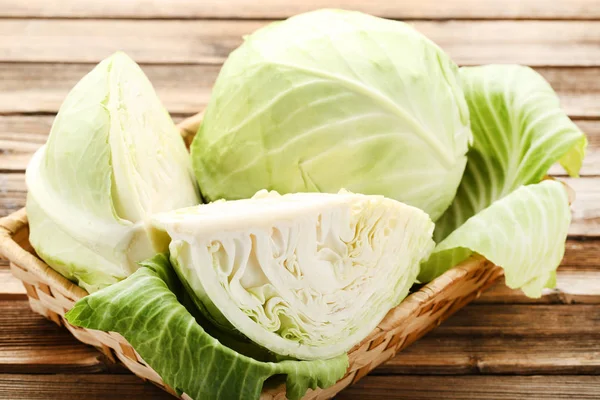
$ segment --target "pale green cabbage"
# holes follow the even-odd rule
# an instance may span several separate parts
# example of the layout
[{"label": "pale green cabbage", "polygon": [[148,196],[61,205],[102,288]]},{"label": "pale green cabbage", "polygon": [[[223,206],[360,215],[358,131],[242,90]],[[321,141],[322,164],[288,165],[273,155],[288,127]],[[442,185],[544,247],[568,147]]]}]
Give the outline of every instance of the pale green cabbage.
[{"label": "pale green cabbage", "polygon": [[230,55],[218,77],[200,129],[192,145],[192,155],[195,172],[203,195],[207,200],[248,198],[261,189],[272,189],[283,193],[306,192],[336,192],[341,188],[365,194],[380,194],[423,209],[435,221],[452,202],[464,170],[468,145],[471,137],[468,110],[461,87],[456,65],[439,47],[408,25],[355,12],[322,10],[300,15],[268,26],[245,38],[244,44]]},{"label": "pale green cabbage", "polygon": [[504,269],[507,285],[512,288],[521,288],[529,297],[540,297],[543,288],[555,286],[555,272],[563,256],[566,238],[571,216],[565,187],[556,182],[538,183],[557,160],[571,176],[577,176],[581,167],[587,141],[586,137],[561,109],[558,98],[548,83],[532,69],[515,65],[491,65],[479,67],[460,68],[470,113],[474,140],[473,147],[469,150],[466,170],[453,203],[436,224],[435,238],[439,242],[432,256],[422,267],[419,280],[426,282],[438,276],[473,253],[481,254]]},{"label": "pale green cabbage", "polygon": [[152,236],[146,228],[149,216],[154,213],[197,204],[199,200],[188,153],[176,127],[158,99],[151,84],[138,66],[123,53],[116,53],[99,64],[75,86],[64,101],[54,122],[47,144],[36,153],[28,166],[26,177],[28,189],[27,211],[30,227],[30,240],[37,253],[52,267],[87,290],[93,291],[123,279],[137,268],[137,262],[164,250],[167,242]]},{"label": "pale green cabbage", "polygon": [[281,196],[274,192],[261,191],[251,199],[214,203],[157,215],[153,219],[155,226],[171,237],[171,260],[177,272],[193,295],[199,308],[219,327],[239,331],[256,343],[278,354],[303,359],[324,359],[343,354],[375,328],[389,310],[406,296],[419,271],[419,264],[428,256],[434,245],[432,238],[433,224],[427,215],[418,209],[381,196],[369,196],[344,192],[337,194],[300,193]]}]

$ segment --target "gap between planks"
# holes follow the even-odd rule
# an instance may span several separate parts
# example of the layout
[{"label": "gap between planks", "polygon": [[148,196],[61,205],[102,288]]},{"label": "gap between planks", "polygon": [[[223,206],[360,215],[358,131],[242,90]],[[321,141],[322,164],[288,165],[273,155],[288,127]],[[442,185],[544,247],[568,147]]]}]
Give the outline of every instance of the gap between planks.
[{"label": "gap between planks", "polygon": [[[349,387],[336,396],[337,399],[389,399],[400,400],[445,399],[449,400],[471,398],[482,400],[510,400],[518,398],[533,398],[542,400],[581,399],[596,399],[600,388],[600,377],[593,376],[431,376],[392,376],[367,376],[356,384]],[[45,400],[49,398],[56,400],[69,400],[83,398],[92,398],[96,400],[114,400],[128,398],[141,398],[154,400],[173,399],[171,395],[132,375],[26,375],[9,374],[0,376],[0,400]]]},{"label": "gap between planks", "polygon": [[[561,306],[541,306],[517,305],[510,307],[492,307],[484,305],[468,305],[439,327],[380,367],[373,373],[398,375],[417,374],[469,375],[474,374],[600,374],[600,350],[596,345],[600,339],[600,320],[589,315],[598,307],[583,305]],[[110,363],[94,349],[79,342],[65,330],[31,311],[26,301],[0,301],[0,320],[7,328],[0,333],[0,373],[63,373],[67,372],[92,373],[104,372],[123,373],[123,369]],[[490,319],[495,321],[493,330],[488,329]]]},{"label": "gap between planks", "polygon": [[[242,37],[265,25],[268,21],[199,20],[195,21],[143,20],[51,20],[5,19],[0,26],[0,35],[5,39],[0,42],[0,62],[56,62],[60,63],[97,62],[117,50],[123,50],[139,63],[164,63],[175,64],[186,63],[219,64],[237,47],[242,43]],[[600,66],[600,52],[597,44],[600,40],[600,21],[447,21],[409,21],[413,26],[439,45],[459,64],[516,63],[537,66]]]}]

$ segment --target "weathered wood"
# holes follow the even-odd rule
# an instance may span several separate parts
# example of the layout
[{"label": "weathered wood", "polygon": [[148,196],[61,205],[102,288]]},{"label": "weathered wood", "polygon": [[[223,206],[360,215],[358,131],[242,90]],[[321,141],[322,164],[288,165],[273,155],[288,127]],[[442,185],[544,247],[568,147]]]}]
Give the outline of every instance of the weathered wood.
[{"label": "weathered wood", "polygon": [[[572,206],[573,212],[573,218],[569,232],[572,236],[587,236],[591,237],[600,236],[600,204],[597,199],[600,198],[600,177],[583,177],[578,179],[570,178],[562,178],[576,191],[576,200]],[[0,216],[6,215],[17,210],[25,205],[26,189],[23,173],[0,173],[0,187],[2,191],[0,198]]]},{"label": "weathered wood", "polygon": [[3,328],[0,332],[0,373],[72,373],[125,372],[124,368],[111,363],[99,352],[92,347],[79,342],[67,331],[30,310],[28,302],[23,300],[11,300],[9,301],[0,301],[0,324]]},{"label": "weathered wood", "polygon": [[[9,63],[0,65],[0,114],[15,113],[55,113],[69,91],[94,66],[87,64],[43,64]],[[165,106],[173,114],[193,114],[203,110],[208,101],[211,89],[220,69],[219,65],[142,65],[142,68],[152,82]],[[559,95],[563,107],[572,118],[600,118],[600,104],[597,100],[600,96],[600,68],[539,67],[535,69],[546,78]]]},{"label": "weathered wood", "polygon": [[73,374],[63,375],[26,375],[4,374],[0,376],[0,400],[45,400],[49,399],[58,400],[88,399],[103,400],[141,399],[150,400],[174,400],[171,395],[133,375],[98,374],[90,375]]},{"label": "weathered wood", "polygon": [[596,335],[600,330],[600,315],[597,305],[512,305],[508,307],[485,304],[471,304],[458,312],[439,327],[431,333],[437,336],[461,335],[478,336],[496,336],[500,335],[511,336],[536,337],[540,340],[550,336],[561,336]]},{"label": "weathered wood", "polygon": [[0,5],[0,17],[58,18],[132,18],[136,19],[157,18],[174,18],[178,19],[207,18],[253,19],[262,18],[281,19],[300,13],[322,8],[337,8],[367,12],[373,15],[396,19],[546,19],[600,19],[600,7],[597,2],[589,0],[558,0],[553,2],[551,7],[545,0],[506,0],[502,2],[491,0],[448,0],[441,2],[434,0],[391,2],[384,0],[378,0],[366,2],[362,0],[313,0],[297,1],[263,0],[259,2],[251,0],[205,0],[201,1],[175,0],[164,2],[149,0],[110,0],[81,2],[77,0],[58,1],[32,0],[26,3],[16,0],[1,0]]},{"label": "weathered wood", "polygon": [[568,337],[549,337],[541,339],[537,337],[513,337],[500,335],[489,337],[444,336],[433,333],[423,338],[374,371],[375,374],[416,374],[420,375],[439,374],[447,375],[488,374],[585,374],[596,375],[600,374],[600,349],[598,345],[600,335],[580,335]]},{"label": "weathered wood", "polygon": [[[597,345],[600,335],[597,330],[600,323],[588,314],[595,309],[585,306],[548,307],[516,305],[512,307],[471,305],[462,310],[424,338],[402,352],[375,372],[381,374],[531,374],[541,373],[564,374],[600,374],[600,349]],[[120,372],[124,370],[112,365],[91,347],[82,344],[74,339],[68,332],[30,310],[27,302],[23,300],[0,301],[0,322],[7,328],[0,331],[0,373],[62,373],[66,372],[93,373],[107,371]],[[504,326],[504,329],[481,335],[481,318],[488,320],[492,318],[499,319],[495,326]],[[585,327],[579,330],[562,325],[576,319]],[[517,325],[523,333],[515,335],[512,327]],[[569,321],[563,319],[566,313],[572,316]],[[557,316],[549,318],[555,307]]]},{"label": "weathered wood", "polygon": [[[119,20],[15,20],[4,20],[0,26],[0,61],[17,62],[97,62],[116,50],[123,50],[140,63],[221,63],[230,52],[242,42],[242,36],[248,34],[265,25],[265,21],[200,20],[196,21],[144,20],[139,21]],[[600,40],[600,23],[593,21],[413,21],[412,25],[442,47],[460,64],[517,63],[538,66],[600,66],[600,52],[597,44]]]},{"label": "weathered wood", "polygon": [[564,400],[577,399],[581,400],[590,399],[597,399],[600,392],[600,377],[596,376],[408,376],[404,377],[390,376],[367,376],[356,384],[341,392],[337,399],[391,399],[400,400],[463,399],[496,400],[531,399]]},{"label": "weathered wood", "polygon": [[[408,399],[413,400],[428,399],[456,399],[475,398],[480,400],[491,399],[495,400],[502,399],[530,398],[554,400],[563,399],[596,399],[600,388],[600,376],[562,376],[368,376],[339,394],[336,398],[341,399]],[[50,398],[54,400],[69,400],[83,398],[98,400],[109,400],[139,398],[155,400],[162,399],[174,399],[170,395],[132,375],[110,375],[106,374],[86,375],[7,375],[0,375],[0,393],[7,393],[2,399],[21,400],[45,400]]]}]

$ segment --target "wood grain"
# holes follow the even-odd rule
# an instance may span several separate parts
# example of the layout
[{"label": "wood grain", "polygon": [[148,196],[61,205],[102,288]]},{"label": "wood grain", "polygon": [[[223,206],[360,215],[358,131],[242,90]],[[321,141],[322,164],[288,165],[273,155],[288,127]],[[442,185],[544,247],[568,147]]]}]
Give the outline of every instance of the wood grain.
[{"label": "wood grain", "polygon": [[512,336],[537,337],[539,341],[546,337],[557,336],[597,335],[600,330],[600,314],[596,305],[512,305],[508,307],[486,304],[473,304],[461,310],[434,331],[433,335],[448,336],[468,335],[472,337]]},{"label": "wood grain", "polygon": [[139,399],[152,400],[174,400],[171,395],[133,375],[128,374],[124,375],[107,374],[85,375],[78,374],[58,375],[27,375],[1,374],[0,379],[0,400],[67,400],[82,399],[105,400]]},{"label": "wood grain", "polygon": [[410,376],[404,377],[382,376],[368,376],[344,391],[336,398],[341,400],[348,399],[369,399],[420,400],[443,399],[447,400],[462,399],[495,400],[531,399],[542,400],[576,399],[580,400],[597,399],[600,392],[600,377],[596,376],[447,376],[443,377],[429,376]]},{"label": "wood grain", "polygon": [[600,348],[598,347],[599,335],[579,335],[575,337],[558,337],[554,336],[542,339],[535,337],[517,337],[500,335],[489,337],[444,336],[434,332],[423,338],[374,371],[375,374],[427,375],[431,374],[448,375],[487,374],[587,374],[596,375],[600,374]]},{"label": "wood grain", "polygon": [[313,0],[297,1],[263,0],[259,1],[247,0],[205,0],[201,1],[173,0],[162,2],[151,0],[110,0],[81,2],[77,0],[52,1],[46,0],[31,0],[26,3],[16,0],[0,0],[0,17],[61,18],[132,18],[136,19],[159,18],[193,19],[197,18],[246,19],[266,18],[279,19],[321,8],[339,8],[367,12],[373,15],[397,19],[489,19],[600,19],[600,5],[596,2],[588,0],[558,0],[553,2],[551,8],[546,0],[507,0],[500,2],[493,0],[446,0],[442,2],[435,0],[392,2],[385,0],[372,0],[368,2],[361,0]]},{"label": "wood grain", "polygon": [[[600,304],[600,268],[596,269],[568,269],[563,267],[558,270],[556,287],[552,289],[545,289],[541,298],[537,299],[530,298],[526,296],[518,289],[511,289],[505,285],[504,279],[502,279],[484,293],[475,303],[486,304]],[[597,263],[597,257],[592,257],[589,261],[593,263]]]},{"label": "wood grain", "polygon": [[[87,64],[54,64],[0,63],[0,104],[0,114],[15,113],[55,113],[69,91],[94,66]],[[202,110],[207,104],[213,84],[220,69],[220,65],[141,65],[144,71],[154,85],[160,98],[171,113],[192,114]],[[537,71],[548,80],[560,97],[562,106],[571,117],[588,119],[600,117],[600,104],[597,100],[600,96],[600,68],[537,67]]]},{"label": "wood grain", "polygon": [[[412,400],[431,399],[458,399],[475,398],[481,400],[492,399],[496,400],[503,399],[529,398],[554,400],[565,399],[597,399],[597,394],[600,389],[600,376],[581,376],[409,376],[405,377],[391,376],[368,376],[338,395],[336,399],[408,399]],[[5,400],[68,400],[79,399],[110,400],[140,398],[151,400],[174,399],[170,395],[132,375],[21,375],[0,375],[0,399]]]},{"label": "wood grain", "polygon": [[[138,62],[174,64],[188,63],[217,64],[222,63],[229,53],[241,43],[242,37],[265,25],[265,21],[206,20],[194,21],[146,20],[37,20],[7,19],[0,24],[0,62],[45,62],[68,63],[82,62],[95,63],[117,50],[123,50]],[[447,51],[457,63],[468,65],[491,63],[517,63],[535,66],[600,66],[600,21],[413,21],[412,25]]]},{"label": "wood grain", "polygon": [[0,301],[0,323],[3,328],[0,332],[0,373],[71,373],[126,372],[124,368],[111,363],[99,352],[92,347],[77,341],[69,332],[30,310],[28,302],[23,300]]},{"label": "wood grain", "polygon": [[[511,307],[512,312],[508,313],[504,311],[507,307],[471,305],[460,311],[440,327],[402,352],[375,372],[379,374],[533,374],[539,373],[562,374],[600,374],[600,348],[596,345],[600,339],[597,322],[589,319],[590,307],[573,305],[561,307],[553,306],[565,311],[556,318],[548,318],[548,307],[518,305]],[[106,372],[123,373],[124,369],[112,365],[94,349],[77,341],[65,330],[31,311],[26,300],[0,301],[0,320],[7,328],[0,331],[0,373],[63,373],[67,372],[88,373]],[[481,318],[494,318],[498,320],[497,325],[506,325],[505,330],[481,335]],[[585,326],[584,330],[564,334],[566,321],[561,317],[567,312]],[[516,334],[510,327],[518,323],[523,334]]]}]

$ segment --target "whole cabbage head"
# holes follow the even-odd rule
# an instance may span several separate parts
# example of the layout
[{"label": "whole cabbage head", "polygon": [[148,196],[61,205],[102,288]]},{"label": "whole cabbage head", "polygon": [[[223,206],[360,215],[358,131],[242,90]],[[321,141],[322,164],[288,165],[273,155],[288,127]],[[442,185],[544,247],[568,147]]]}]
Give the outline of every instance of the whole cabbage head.
[{"label": "whole cabbage head", "polygon": [[457,67],[439,47],[407,24],[348,11],[322,10],[304,14],[266,26],[246,38],[244,43],[229,56],[217,80],[201,126],[192,145],[192,160],[200,188],[206,200],[247,198],[264,188],[286,193],[301,192],[336,192],[341,188],[365,194],[381,194],[420,208],[436,220],[450,204],[455,194],[465,167],[467,150],[471,137],[468,108],[461,87]]},{"label": "whole cabbage head", "polygon": [[343,192],[338,194],[306,193],[280,195],[275,192],[260,191],[251,199],[217,202],[155,215],[153,221],[155,228],[170,235],[170,261],[201,311],[217,326],[227,331],[238,331],[256,343],[277,354],[302,359],[326,359],[343,354],[373,330],[391,308],[395,306],[406,296],[418,273],[420,262],[428,256],[434,245],[432,238],[434,224],[423,211],[388,198]]},{"label": "whole cabbage head", "polygon": [[28,189],[27,208],[30,230],[30,242],[37,252],[51,267],[91,292],[123,279],[138,268],[137,262],[153,256],[158,251],[163,251],[168,243],[152,235],[147,223],[150,214],[198,204],[199,196],[192,172],[191,162],[183,141],[169,115],[158,99],[151,84],[137,64],[123,53],[116,53],[99,64],[72,89],[61,106],[51,130],[47,144],[37,151],[27,168],[26,179]]}]

